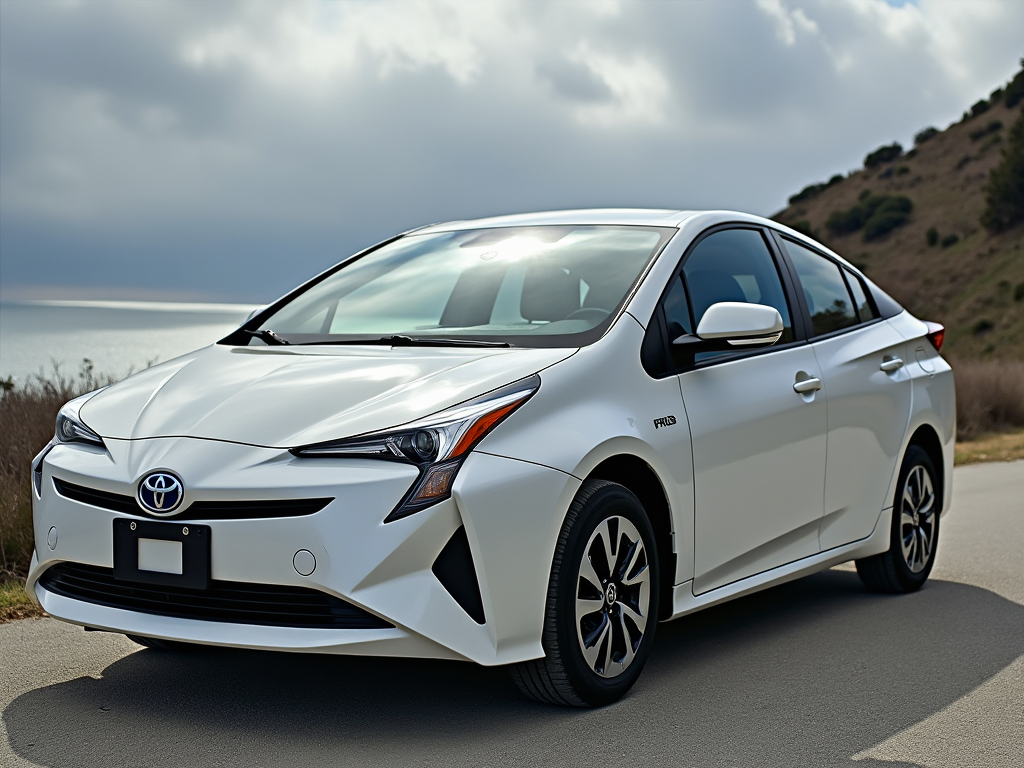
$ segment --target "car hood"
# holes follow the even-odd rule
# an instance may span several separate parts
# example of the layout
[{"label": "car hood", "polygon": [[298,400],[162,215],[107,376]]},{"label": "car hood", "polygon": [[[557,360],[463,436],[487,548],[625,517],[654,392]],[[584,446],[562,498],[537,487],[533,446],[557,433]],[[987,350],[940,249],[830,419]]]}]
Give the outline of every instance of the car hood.
[{"label": "car hood", "polygon": [[534,373],[570,356],[574,349],[508,349],[384,347],[317,347],[295,350],[278,347],[237,347],[214,345],[143,371],[98,393],[82,406],[79,417],[103,438],[132,439],[183,436],[230,441],[261,446],[287,448],[355,435],[396,426],[428,415]]}]

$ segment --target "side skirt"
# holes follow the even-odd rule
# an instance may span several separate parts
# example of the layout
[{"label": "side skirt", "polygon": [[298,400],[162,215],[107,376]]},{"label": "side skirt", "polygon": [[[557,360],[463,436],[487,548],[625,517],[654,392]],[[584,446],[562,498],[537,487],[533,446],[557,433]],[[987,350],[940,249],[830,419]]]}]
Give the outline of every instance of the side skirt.
[{"label": "side skirt", "polygon": [[828,550],[746,578],[695,596],[692,591],[693,585],[692,580],[673,587],[673,613],[669,620],[721,603],[809,575],[847,561],[885,552],[889,548],[892,507],[882,511],[872,533],[866,538]]}]

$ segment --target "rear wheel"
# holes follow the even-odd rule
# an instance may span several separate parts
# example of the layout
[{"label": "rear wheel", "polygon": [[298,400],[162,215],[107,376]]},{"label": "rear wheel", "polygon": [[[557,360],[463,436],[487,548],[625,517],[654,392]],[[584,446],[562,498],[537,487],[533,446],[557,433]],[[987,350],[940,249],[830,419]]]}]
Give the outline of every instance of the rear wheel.
[{"label": "rear wheel", "polygon": [[901,593],[916,591],[925,583],[933,567],[939,532],[938,476],[930,456],[920,446],[912,446],[907,450],[899,475],[895,502],[892,514],[891,543],[888,552],[855,561],[858,574],[868,588],[878,592]]},{"label": "rear wheel", "polygon": [[550,578],[543,638],[544,658],[519,664],[511,669],[513,679],[525,694],[541,702],[569,706],[598,706],[610,703],[624,695],[637,680],[649,655],[657,621],[659,592],[658,561],[653,530],[641,504],[627,488],[607,481],[588,481],[583,485],[569,511],[558,540]]}]

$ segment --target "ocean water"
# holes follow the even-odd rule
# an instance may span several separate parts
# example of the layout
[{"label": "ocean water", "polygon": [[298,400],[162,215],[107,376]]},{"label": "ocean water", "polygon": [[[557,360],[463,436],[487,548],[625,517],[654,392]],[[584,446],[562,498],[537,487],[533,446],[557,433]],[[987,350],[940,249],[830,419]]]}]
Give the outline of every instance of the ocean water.
[{"label": "ocean water", "polygon": [[153,364],[166,361],[217,341],[245,320],[255,305],[151,302],[76,301],[0,302],[0,380],[9,376],[20,383],[34,375],[52,376],[56,364],[64,375],[77,375],[85,358],[90,360],[96,373],[120,378]]}]

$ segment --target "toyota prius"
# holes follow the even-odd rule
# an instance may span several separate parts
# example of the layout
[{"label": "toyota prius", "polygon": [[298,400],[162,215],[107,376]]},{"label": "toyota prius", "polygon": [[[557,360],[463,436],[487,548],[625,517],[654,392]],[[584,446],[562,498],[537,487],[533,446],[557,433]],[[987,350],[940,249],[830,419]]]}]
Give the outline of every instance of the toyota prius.
[{"label": "toyota prius", "polygon": [[33,462],[35,549],[27,588],[50,616],[166,650],[218,646],[302,652],[448,659],[506,666],[528,697],[559,705],[594,706],[615,701],[633,686],[650,654],[658,623],[850,560],[868,589],[897,593],[920,589],[934,565],[941,516],[951,497],[955,412],[952,374],[940,353],[944,329],[914,317],[845,260],[808,237],[764,218],[722,211],[587,210],[461,221],[412,230],[345,259],[264,308],[223,340],[66,403],[58,415],[55,438]]}]

